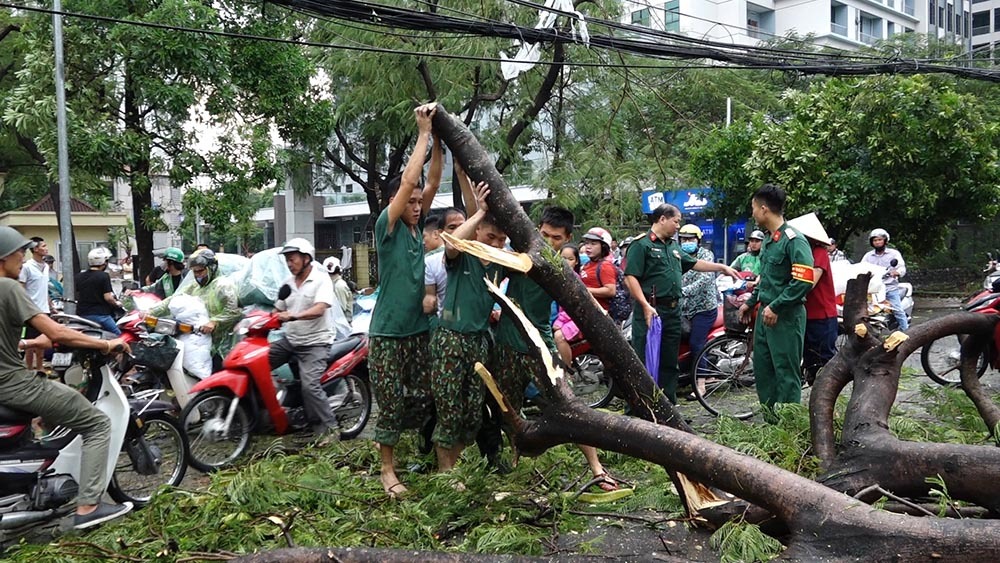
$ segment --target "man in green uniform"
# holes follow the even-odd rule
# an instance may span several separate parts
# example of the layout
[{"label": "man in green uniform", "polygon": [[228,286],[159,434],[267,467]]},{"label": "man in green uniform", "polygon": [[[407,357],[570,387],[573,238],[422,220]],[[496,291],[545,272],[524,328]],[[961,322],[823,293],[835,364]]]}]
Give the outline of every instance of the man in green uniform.
[{"label": "man in green uniform", "polygon": [[[505,275],[502,267],[465,253],[447,244],[445,252],[447,276],[447,288],[440,321],[431,338],[431,388],[438,421],[431,439],[436,445],[439,472],[451,470],[466,445],[474,441],[482,420],[483,385],[473,366],[478,362],[486,364],[489,352],[489,318],[494,303],[483,279],[487,278],[498,284]],[[503,248],[507,237],[488,214],[485,199],[489,192],[487,185],[481,182],[475,189],[478,209],[468,220],[455,230],[455,237],[463,239],[475,238],[478,242],[497,248]]]},{"label": "man in green uniform", "polygon": [[404,426],[405,396],[429,395],[428,368],[429,323],[422,306],[424,291],[424,254],[422,236],[423,218],[429,210],[440,181],[443,157],[440,141],[434,143],[426,190],[421,188],[420,181],[424,160],[431,137],[431,121],[437,104],[426,104],[415,109],[418,131],[417,143],[402,175],[390,181],[388,206],[381,213],[376,223],[375,236],[379,273],[379,297],[373,312],[369,332],[370,337],[369,364],[375,397],[380,409],[374,439],[379,444],[381,460],[381,481],[385,492],[392,498],[407,491],[395,473],[394,449]]},{"label": "man in green uniform", "polygon": [[676,403],[676,392],[679,376],[678,358],[681,333],[681,320],[679,300],[682,295],[682,274],[689,270],[718,272],[735,278],[739,274],[727,265],[698,260],[682,250],[673,238],[681,226],[681,215],[677,208],[668,204],[662,204],[653,211],[651,230],[629,246],[626,258],[625,283],[634,299],[632,330],[632,345],[640,360],[644,361],[648,327],[654,317],[658,316],[662,324],[658,383],[672,403]]},{"label": "man in green uniform", "polygon": [[772,184],[764,184],[752,197],[752,215],[757,224],[768,230],[772,234],[762,247],[760,280],[747,303],[740,307],[741,320],[749,323],[752,307],[759,306],[754,332],[753,360],[757,393],[764,410],[765,420],[775,421],[772,409],[776,403],[799,403],[801,399],[800,370],[806,322],[805,299],[814,282],[813,260],[810,245],[804,236],[786,223],[783,214],[786,198],[784,190]]},{"label": "man in green uniform", "polygon": [[[503,314],[495,330],[495,342],[491,356],[491,371],[501,391],[511,404],[515,413],[520,413],[526,387],[534,375],[544,371],[539,353],[523,338],[516,325],[516,320],[509,315]],[[556,355],[551,323],[552,299],[545,290],[526,275],[512,271],[508,276],[507,297],[523,311],[526,317],[538,331],[552,354]],[[558,253],[570,239],[574,224],[573,214],[567,209],[552,206],[543,210],[539,230],[543,238]],[[596,448],[589,446],[579,445],[595,478],[603,478],[598,484],[603,490],[615,490],[618,486],[609,476],[599,460]]]}]

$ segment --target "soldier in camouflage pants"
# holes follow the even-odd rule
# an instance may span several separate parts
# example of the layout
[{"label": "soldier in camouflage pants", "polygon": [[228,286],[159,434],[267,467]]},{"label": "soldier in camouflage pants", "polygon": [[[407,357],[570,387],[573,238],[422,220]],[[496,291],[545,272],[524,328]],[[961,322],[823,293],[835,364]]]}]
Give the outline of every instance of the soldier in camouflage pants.
[{"label": "soldier in camouflage pants", "polygon": [[451,449],[457,446],[462,447],[474,441],[481,423],[484,386],[474,368],[476,362],[486,363],[489,351],[489,338],[487,333],[464,334],[440,327],[435,330],[431,341],[432,369],[431,390],[435,400],[438,421],[432,438],[435,443],[444,448]]},{"label": "soldier in camouflage pants", "polygon": [[407,428],[416,428],[428,413],[431,406],[428,363],[428,352],[429,334],[426,332],[412,336],[399,338],[374,336],[370,338],[369,363],[376,402],[379,407],[379,417],[376,424],[374,438],[376,442],[389,446],[395,446],[398,442],[402,431]]}]

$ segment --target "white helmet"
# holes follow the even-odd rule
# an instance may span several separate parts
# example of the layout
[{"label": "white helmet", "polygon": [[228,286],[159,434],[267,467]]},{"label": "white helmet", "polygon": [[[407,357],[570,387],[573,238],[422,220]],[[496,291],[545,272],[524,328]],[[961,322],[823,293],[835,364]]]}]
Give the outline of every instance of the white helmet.
[{"label": "white helmet", "polygon": [[102,247],[98,247],[93,249],[88,253],[87,258],[89,266],[100,266],[105,264],[111,256],[111,252],[106,248]]},{"label": "white helmet", "polygon": [[315,259],[315,248],[310,242],[303,238],[293,238],[285,243],[280,252],[281,254],[285,254],[293,252],[296,252],[309,255],[311,259]]},{"label": "white helmet", "polygon": [[331,274],[335,273],[341,269],[341,263],[339,259],[333,256],[327,258],[323,261],[323,265],[327,272]]},{"label": "white helmet", "polygon": [[869,239],[870,245],[875,237],[883,237],[887,244],[890,240],[890,236],[888,232],[884,229],[880,228],[876,228],[869,233]]}]

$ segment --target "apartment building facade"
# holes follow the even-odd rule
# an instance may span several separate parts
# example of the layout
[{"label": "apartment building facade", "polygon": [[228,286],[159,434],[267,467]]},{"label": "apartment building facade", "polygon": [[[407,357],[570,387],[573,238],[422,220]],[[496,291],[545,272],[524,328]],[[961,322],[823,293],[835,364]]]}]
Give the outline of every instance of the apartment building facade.
[{"label": "apartment building facade", "polygon": [[974,59],[992,60],[994,64],[1000,64],[1000,0],[972,0],[971,13],[971,46]]},{"label": "apartment building facade", "polygon": [[[739,45],[751,45],[795,32],[799,36],[811,35],[817,45],[852,50],[884,40],[901,33],[914,32],[935,35],[941,39],[962,45],[964,51],[971,48],[974,29],[971,0],[671,0],[656,2],[624,0],[624,22],[710,40]],[[980,0],[977,5],[985,3],[1000,5],[1000,0]]]}]

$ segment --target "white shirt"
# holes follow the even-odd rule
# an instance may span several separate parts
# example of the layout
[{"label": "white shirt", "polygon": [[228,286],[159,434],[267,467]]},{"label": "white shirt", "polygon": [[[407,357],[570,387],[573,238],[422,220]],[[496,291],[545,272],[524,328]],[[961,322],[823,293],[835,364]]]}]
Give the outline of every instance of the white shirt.
[{"label": "white shirt", "polygon": [[18,278],[20,282],[25,284],[25,288],[28,295],[31,300],[39,310],[46,314],[50,313],[48,292],[49,270],[48,265],[43,262],[39,263],[36,259],[25,260]]},{"label": "white shirt", "polygon": [[[311,272],[299,287],[293,275],[284,281],[292,290],[288,298],[276,301],[275,306],[279,311],[287,311],[292,314],[304,312],[316,303],[324,303],[331,307],[336,301],[331,280],[325,269],[318,262],[313,262]],[[286,339],[294,346],[307,346],[328,345],[334,340],[328,315],[325,313],[314,319],[289,321],[283,324]]]},{"label": "white shirt", "polygon": [[443,308],[447,284],[447,275],[445,262],[444,247],[442,247],[425,255],[425,285],[435,285],[437,297],[437,314],[440,318]]}]

